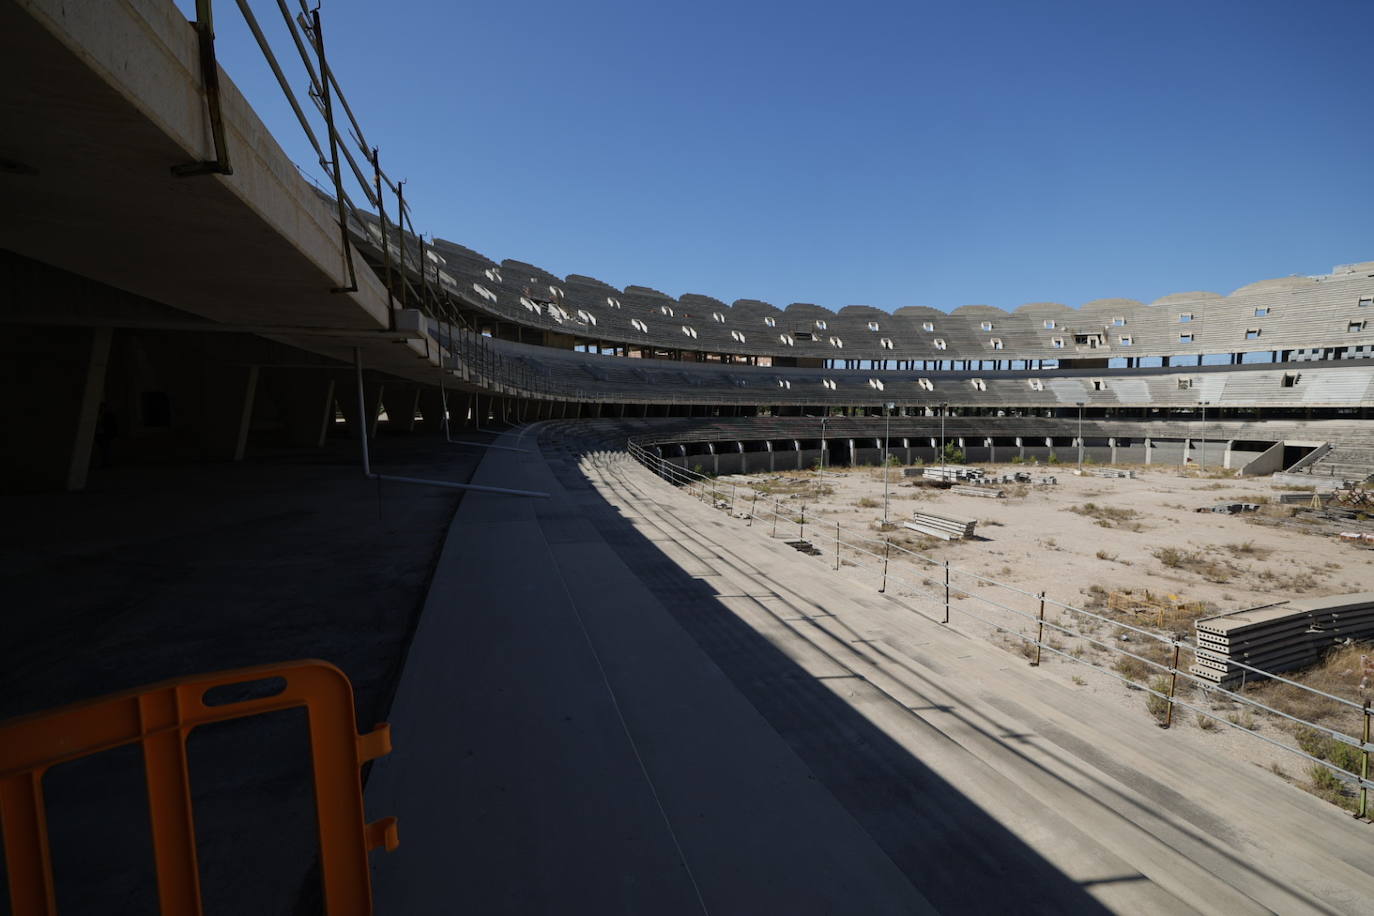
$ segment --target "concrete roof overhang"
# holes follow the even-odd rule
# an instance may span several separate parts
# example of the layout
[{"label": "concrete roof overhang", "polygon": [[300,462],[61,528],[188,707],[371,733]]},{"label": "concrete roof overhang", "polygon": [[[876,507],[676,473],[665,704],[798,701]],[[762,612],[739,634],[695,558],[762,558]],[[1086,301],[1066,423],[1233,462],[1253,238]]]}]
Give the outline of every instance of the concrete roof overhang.
[{"label": "concrete roof overhang", "polygon": [[[387,328],[387,296],[379,279],[356,257],[359,290],[351,293],[331,292],[346,280],[337,216],[314,192],[226,76],[220,76],[228,151],[234,174],[174,178],[173,166],[215,157],[200,77],[196,32],[171,3],[63,3],[53,0],[0,3],[0,211],[0,247],[219,323],[252,326],[255,333],[325,355],[348,360],[359,345],[370,368],[434,382],[437,347],[423,340],[369,339],[366,333]],[[266,334],[263,327],[338,328],[347,336]]]}]

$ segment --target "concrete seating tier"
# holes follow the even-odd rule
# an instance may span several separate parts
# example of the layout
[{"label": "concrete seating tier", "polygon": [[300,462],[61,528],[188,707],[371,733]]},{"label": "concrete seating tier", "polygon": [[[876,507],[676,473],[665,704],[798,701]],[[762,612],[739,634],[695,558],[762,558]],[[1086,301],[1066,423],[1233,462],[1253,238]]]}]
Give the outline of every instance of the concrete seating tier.
[{"label": "concrete seating tier", "polygon": [[[510,259],[497,263],[456,243],[436,238],[431,249],[444,263],[426,266],[470,308],[537,329],[571,331],[623,345],[816,359],[839,358],[890,360],[1038,360],[1154,356],[1185,358],[1199,354],[1286,351],[1308,355],[1363,357],[1374,353],[1374,265],[1357,265],[1328,275],[1251,284],[1227,296],[1205,293],[1174,294],[1148,304],[1122,299],[1096,300],[1076,309],[1055,303],[1035,303],[1009,311],[987,306],[962,306],[949,312],[923,307],[903,307],[890,314],[870,306],[849,306],[836,311],[808,303],[795,303],[783,309],[758,300],[736,300],[731,306],[711,297],[690,294],[678,299],[648,287],[629,286],[622,291],[575,274],[563,279],[537,266]],[[580,330],[523,308],[518,300],[531,281],[540,288],[559,287],[563,307],[594,315],[596,323]],[[374,227],[353,224],[359,244],[379,251]],[[416,269],[419,240],[407,235],[407,267]],[[495,267],[503,280],[484,282],[483,271]],[[496,295],[495,301],[471,289],[475,281]],[[649,330],[640,332],[629,320],[638,318]],[[697,337],[682,334],[683,323],[695,329]],[[731,330],[744,334],[744,342],[730,335]]]}]

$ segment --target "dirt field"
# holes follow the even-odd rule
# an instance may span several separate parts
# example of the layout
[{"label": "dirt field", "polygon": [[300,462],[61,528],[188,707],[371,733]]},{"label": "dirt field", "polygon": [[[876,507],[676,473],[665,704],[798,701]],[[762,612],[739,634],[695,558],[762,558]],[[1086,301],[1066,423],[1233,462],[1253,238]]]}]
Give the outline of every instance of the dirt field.
[{"label": "dirt field", "polygon": [[[953,567],[951,624],[1029,658],[1035,648],[1015,634],[1034,636],[1037,624],[1005,608],[1035,617],[1040,591],[1050,600],[1045,617],[1088,635],[1082,639],[1046,630],[1047,643],[1074,658],[1043,652],[1043,673],[1093,692],[1135,715],[1149,715],[1146,693],[1073,660],[1091,661],[1139,684],[1154,684],[1162,672],[1112,653],[1094,641],[1168,664],[1170,648],[1114,625],[1116,621],[1156,632],[1191,634],[1195,618],[1293,598],[1374,590],[1374,553],[1333,538],[1328,527],[1274,523],[1291,511],[1277,505],[1281,491],[1264,479],[1183,475],[1179,469],[1135,467],[1136,479],[1075,476],[1073,466],[979,465],[989,476],[1020,470],[1057,478],[1057,485],[1004,485],[1005,499],[981,498],[914,483],[897,467],[891,468],[887,529],[883,525],[883,469],[867,467],[719,478],[715,485],[725,500],[735,495],[737,512],[746,512],[757,490],[758,527],[771,534],[773,504],[784,518],[798,519],[805,503],[805,537],[823,552],[817,562],[834,563],[835,522],[845,531],[841,541],[855,543],[854,535],[888,539],[936,562],[927,563],[893,551],[888,592],[910,601],[914,609],[938,619],[943,612],[943,561]],[[1238,755],[1319,792],[1307,762],[1245,735],[1247,729],[1292,745],[1298,735],[1278,717],[1252,713],[1235,702],[1183,686],[1178,696],[1227,720],[1205,722],[1190,711],[1176,710],[1175,725],[1197,740],[1228,747]],[[899,527],[918,510],[977,520],[976,539],[952,542],[936,540]],[[844,546],[839,553],[845,573],[878,583],[882,559]],[[1359,712],[1307,704],[1295,713],[1356,734]],[[1317,672],[1322,687],[1359,701],[1357,660],[1346,685],[1344,671]],[[1256,515],[1221,515],[1194,511],[1221,502],[1269,503]],[[1263,703],[1288,703],[1273,683],[1246,688]],[[1054,606],[1054,600],[1095,612],[1113,623],[1088,621]],[[782,521],[777,536],[795,539],[799,526]],[[975,578],[980,576],[1013,587],[1009,590]],[[1178,664],[1184,670],[1192,660],[1185,651]],[[881,555],[880,542],[862,546]]]}]

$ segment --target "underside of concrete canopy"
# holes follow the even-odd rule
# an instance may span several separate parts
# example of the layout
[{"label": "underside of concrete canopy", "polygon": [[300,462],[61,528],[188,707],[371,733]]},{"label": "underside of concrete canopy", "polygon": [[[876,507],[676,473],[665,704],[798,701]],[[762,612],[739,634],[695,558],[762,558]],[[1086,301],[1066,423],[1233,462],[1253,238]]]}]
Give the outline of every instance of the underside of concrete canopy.
[{"label": "underside of concrete canopy", "polygon": [[[50,0],[0,4],[0,193],[6,219],[0,222],[0,247],[174,308],[183,318],[233,325],[324,355],[351,361],[353,347],[363,347],[363,360],[371,369],[435,381],[436,347],[415,335],[402,343],[383,333],[388,327],[386,288],[357,256],[356,291],[334,292],[350,285],[336,213],[304,179],[226,75],[219,74],[226,150],[233,173],[175,177],[175,167],[216,158],[195,30],[170,3],[65,3]],[[4,314],[5,321],[108,323],[135,317],[97,301],[44,301],[40,313]]]}]

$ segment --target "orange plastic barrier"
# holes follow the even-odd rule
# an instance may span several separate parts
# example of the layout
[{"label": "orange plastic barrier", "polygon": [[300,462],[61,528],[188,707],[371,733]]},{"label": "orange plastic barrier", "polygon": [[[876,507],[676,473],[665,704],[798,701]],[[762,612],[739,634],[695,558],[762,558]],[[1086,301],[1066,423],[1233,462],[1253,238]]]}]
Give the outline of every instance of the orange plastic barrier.
[{"label": "orange plastic barrier", "polygon": [[[56,916],[57,911],[42,789],[43,774],[54,765],[135,742],[142,743],[161,913],[167,916],[198,916],[202,913],[186,747],[187,736],[195,726],[304,706],[308,711],[325,912],[333,916],[362,916],[373,913],[367,851],[380,846],[392,851],[398,845],[395,817],[365,823],[359,768],[362,763],[390,753],[390,729],[383,723],[364,736],[356,733],[352,687],[344,673],[325,661],[307,660],[180,678],[0,723],[0,808],[12,910],[15,916]],[[206,694],[214,688],[260,681],[280,677],[285,686],[271,696],[207,705]]]}]

